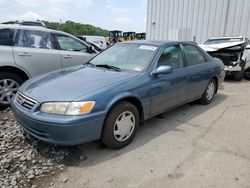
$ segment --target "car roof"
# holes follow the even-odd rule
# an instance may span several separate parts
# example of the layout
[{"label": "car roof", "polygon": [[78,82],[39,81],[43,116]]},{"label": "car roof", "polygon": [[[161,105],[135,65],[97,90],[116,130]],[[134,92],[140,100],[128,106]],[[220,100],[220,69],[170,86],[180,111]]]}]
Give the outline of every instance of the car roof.
[{"label": "car roof", "polygon": [[52,32],[64,34],[68,35],[72,35],[71,34],[56,30],[51,29],[41,26],[29,26],[25,25],[11,24],[0,24],[0,28],[18,29],[25,29],[32,30],[43,31]]},{"label": "car roof", "polygon": [[160,46],[170,44],[177,43],[181,44],[182,43],[186,43],[193,44],[197,45],[196,42],[192,41],[169,41],[171,40],[167,41],[153,40],[133,40],[135,41],[121,42],[123,43],[134,44],[149,45]]}]

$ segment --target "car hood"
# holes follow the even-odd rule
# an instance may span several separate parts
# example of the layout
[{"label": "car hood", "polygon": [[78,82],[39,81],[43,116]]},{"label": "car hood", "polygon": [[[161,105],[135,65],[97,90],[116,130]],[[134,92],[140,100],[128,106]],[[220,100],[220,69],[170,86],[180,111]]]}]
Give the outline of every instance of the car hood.
[{"label": "car hood", "polygon": [[240,48],[242,51],[246,46],[246,42],[244,41],[240,41],[242,42],[229,42],[225,43],[213,44],[208,45],[202,44],[199,45],[201,48],[207,52],[213,52],[218,51],[224,49],[230,49],[236,47]]},{"label": "car hood", "polygon": [[136,76],[140,73],[134,72],[119,72],[107,70],[99,68],[84,67],[71,68],[65,69],[48,74],[40,76],[31,80],[27,82],[21,87],[19,91],[23,94],[39,102],[52,101],[72,101],[80,97],[97,91],[103,88],[131,78]]}]

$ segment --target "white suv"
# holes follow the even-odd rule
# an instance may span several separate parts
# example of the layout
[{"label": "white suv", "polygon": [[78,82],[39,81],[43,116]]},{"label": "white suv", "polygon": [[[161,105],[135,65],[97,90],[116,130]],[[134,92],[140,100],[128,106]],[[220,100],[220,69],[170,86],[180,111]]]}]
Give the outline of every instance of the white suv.
[{"label": "white suv", "polygon": [[78,65],[85,63],[91,59],[96,53],[91,46],[72,35],[59,31],[48,29],[44,27],[30,26],[10,25],[0,24],[0,109],[8,106],[12,98],[13,98],[19,87],[24,81],[34,76],[66,67]]}]

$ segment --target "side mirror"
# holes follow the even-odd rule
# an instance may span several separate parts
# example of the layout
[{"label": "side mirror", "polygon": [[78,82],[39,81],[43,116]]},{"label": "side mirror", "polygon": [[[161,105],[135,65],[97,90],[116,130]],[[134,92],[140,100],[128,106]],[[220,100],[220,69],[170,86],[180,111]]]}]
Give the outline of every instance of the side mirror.
[{"label": "side mirror", "polygon": [[170,74],[173,70],[171,66],[167,66],[163,65],[165,66],[160,66],[156,69],[153,71],[152,75],[166,74]]},{"label": "side mirror", "polygon": [[96,52],[93,46],[90,45],[88,48],[88,53],[95,53]]}]

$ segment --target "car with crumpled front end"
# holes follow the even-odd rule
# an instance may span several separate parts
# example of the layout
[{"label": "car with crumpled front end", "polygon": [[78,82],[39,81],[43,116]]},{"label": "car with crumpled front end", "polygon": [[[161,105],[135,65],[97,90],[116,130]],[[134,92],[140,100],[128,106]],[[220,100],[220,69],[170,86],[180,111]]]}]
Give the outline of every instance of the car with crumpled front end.
[{"label": "car with crumpled front end", "polygon": [[235,80],[240,81],[243,79],[243,76],[247,77],[245,78],[250,78],[250,42],[248,38],[246,37],[238,36],[240,37],[215,37],[208,39],[205,43],[200,45],[201,49],[202,48],[212,56],[218,58],[222,60],[225,66],[226,75],[231,76],[233,76]]}]

